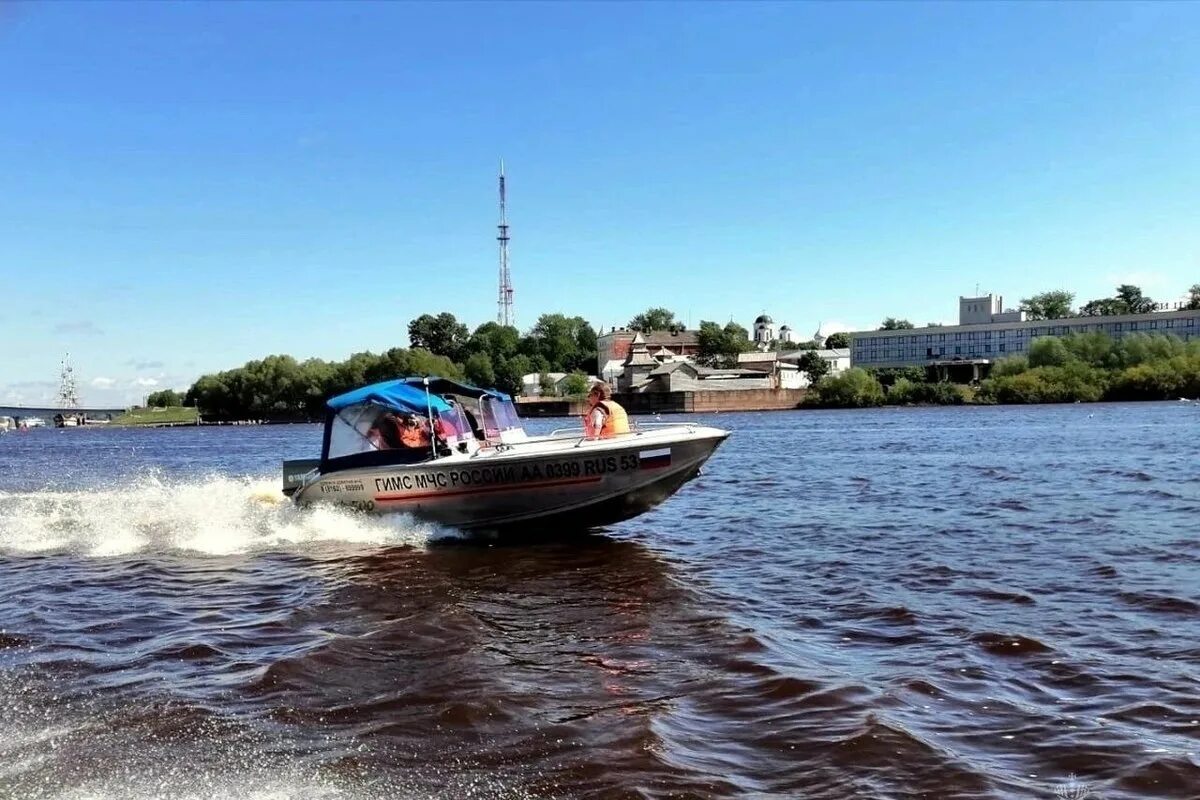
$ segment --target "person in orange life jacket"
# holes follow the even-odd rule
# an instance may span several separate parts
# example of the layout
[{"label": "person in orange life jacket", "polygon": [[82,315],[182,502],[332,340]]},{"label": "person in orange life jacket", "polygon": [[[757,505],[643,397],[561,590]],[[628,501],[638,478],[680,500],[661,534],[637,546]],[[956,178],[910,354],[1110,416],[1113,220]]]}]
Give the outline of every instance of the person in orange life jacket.
[{"label": "person in orange life jacket", "polygon": [[588,394],[589,409],[584,418],[585,436],[590,439],[605,438],[629,432],[627,415],[623,407],[611,399],[611,389],[608,384],[602,382],[594,385]]},{"label": "person in orange life jacket", "polygon": [[406,414],[402,417],[399,431],[401,446],[409,448],[430,448],[431,444],[430,434],[427,425],[412,414]]}]

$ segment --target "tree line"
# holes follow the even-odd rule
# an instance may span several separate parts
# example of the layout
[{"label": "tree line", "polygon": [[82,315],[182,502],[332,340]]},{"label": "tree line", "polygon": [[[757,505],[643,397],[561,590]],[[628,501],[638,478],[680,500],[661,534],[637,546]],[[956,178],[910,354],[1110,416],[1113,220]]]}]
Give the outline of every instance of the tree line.
[{"label": "tree line", "polygon": [[976,388],[929,380],[927,371],[919,367],[884,369],[853,368],[838,375],[819,379],[804,404],[819,407],[865,407],[886,405],[955,405],[969,402],[1009,404],[1112,401],[1125,400],[1164,400],[1200,397],[1200,341],[1185,342],[1172,334],[1132,333],[1116,339],[1100,331],[1056,337],[1039,337],[1032,342],[1027,355],[1013,355],[997,362],[989,376]]},{"label": "tree line", "polygon": [[[1039,293],[1020,300],[1019,310],[1025,312],[1027,320],[1044,320],[1091,316],[1109,316],[1150,313],[1158,309],[1159,303],[1146,295],[1140,287],[1130,284],[1123,284],[1117,287],[1113,296],[1091,300],[1075,308],[1075,294],[1065,290],[1053,290]],[[882,321],[878,331],[915,329],[915,324],[905,319],[887,317]],[[1189,287],[1187,299],[1183,303],[1183,309],[1200,310],[1200,282]],[[927,327],[941,327],[936,323],[927,323]]]},{"label": "tree line", "polygon": [[[597,375],[597,330],[584,318],[557,313],[542,315],[524,335],[516,328],[489,321],[471,330],[450,312],[417,316],[408,325],[409,347],[393,347],[381,353],[359,352],[340,362],[313,358],[300,361],[289,355],[271,355],[219,373],[202,375],[180,399],[175,392],[155,393],[154,405],[184,404],[198,407],[204,416],[215,419],[319,419],[324,413],[325,399],[366,384],[409,375],[438,375],[518,395],[523,389],[523,376],[538,373],[541,393],[584,394],[588,388],[587,375]],[[699,329],[699,361],[716,367],[735,364],[737,354],[753,347],[745,328],[732,322],[725,325],[704,321]],[[627,327],[643,332],[684,329],[672,311],[657,306],[633,317]],[[549,373],[569,373],[560,386],[550,379]]]}]

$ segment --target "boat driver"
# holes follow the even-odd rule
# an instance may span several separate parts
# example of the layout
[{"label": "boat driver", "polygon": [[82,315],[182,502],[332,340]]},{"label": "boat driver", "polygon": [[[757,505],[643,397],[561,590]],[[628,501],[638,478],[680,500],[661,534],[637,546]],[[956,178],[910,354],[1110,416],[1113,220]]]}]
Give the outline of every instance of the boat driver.
[{"label": "boat driver", "polygon": [[626,411],[622,406],[611,399],[612,394],[611,387],[606,383],[600,382],[593,385],[588,395],[588,411],[583,417],[585,436],[590,439],[605,438],[630,432]]}]

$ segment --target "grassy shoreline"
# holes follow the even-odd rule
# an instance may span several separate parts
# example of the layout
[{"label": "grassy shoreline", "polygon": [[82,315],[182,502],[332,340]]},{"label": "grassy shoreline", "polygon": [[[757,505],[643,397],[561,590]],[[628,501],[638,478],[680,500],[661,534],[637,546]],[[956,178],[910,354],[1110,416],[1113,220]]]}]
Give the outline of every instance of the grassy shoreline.
[{"label": "grassy shoreline", "polygon": [[110,425],[121,427],[149,427],[173,425],[194,425],[199,423],[199,414],[197,409],[193,407],[150,407],[146,408],[133,408],[111,421]]}]

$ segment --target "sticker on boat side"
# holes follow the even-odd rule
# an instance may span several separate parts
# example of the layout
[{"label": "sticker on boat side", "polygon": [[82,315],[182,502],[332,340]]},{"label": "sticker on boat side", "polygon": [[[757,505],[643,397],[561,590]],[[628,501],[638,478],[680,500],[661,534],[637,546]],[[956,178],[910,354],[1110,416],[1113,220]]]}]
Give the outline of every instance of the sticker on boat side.
[{"label": "sticker on boat side", "polygon": [[606,474],[635,471],[646,468],[637,454],[628,454],[619,456],[603,456],[580,460],[464,469],[458,469],[397,475],[374,478],[375,492],[390,492],[435,489],[467,489],[482,487],[510,485],[515,486],[526,483],[544,483],[548,481],[599,480]]},{"label": "sticker on boat side", "polygon": [[365,488],[361,480],[339,480],[333,481],[321,482],[320,489],[322,494],[349,492],[362,492]]}]

